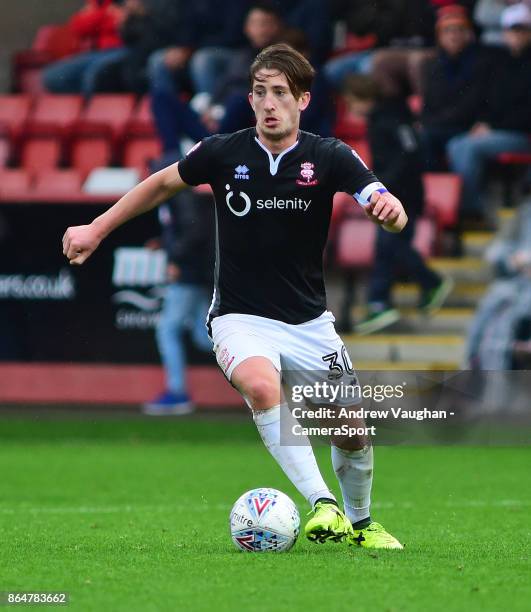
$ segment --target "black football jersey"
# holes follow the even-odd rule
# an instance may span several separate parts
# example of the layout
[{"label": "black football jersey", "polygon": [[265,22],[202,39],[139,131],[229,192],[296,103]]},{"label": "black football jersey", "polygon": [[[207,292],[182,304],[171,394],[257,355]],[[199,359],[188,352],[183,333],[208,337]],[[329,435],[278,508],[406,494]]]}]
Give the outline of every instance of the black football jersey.
[{"label": "black football jersey", "polygon": [[351,148],[336,138],[324,138],[301,131],[295,144],[277,155],[272,154],[258,139],[254,127],[231,134],[211,136],[198,143],[178,165],[179,173],[187,185],[211,184],[215,198],[216,220],[216,254],[214,294],[209,314],[209,323],[214,317],[232,313],[257,315],[293,324],[299,324],[320,316],[326,309],[326,297],[323,273],[323,253],[327,237],[335,192],[342,191],[354,195],[363,205],[376,189],[383,187]]}]

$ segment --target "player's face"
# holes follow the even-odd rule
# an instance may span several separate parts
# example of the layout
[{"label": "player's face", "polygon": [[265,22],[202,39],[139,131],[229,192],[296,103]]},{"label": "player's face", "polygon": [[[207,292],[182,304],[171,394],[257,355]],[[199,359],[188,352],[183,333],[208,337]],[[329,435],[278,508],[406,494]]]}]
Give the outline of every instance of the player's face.
[{"label": "player's face", "polygon": [[252,91],[249,95],[249,100],[255,113],[257,130],[259,135],[270,141],[280,141],[287,140],[296,135],[299,128],[300,114],[308,105],[310,100],[310,92],[304,92],[299,99],[294,97],[290,89],[286,76],[278,71],[264,69],[257,72]]}]

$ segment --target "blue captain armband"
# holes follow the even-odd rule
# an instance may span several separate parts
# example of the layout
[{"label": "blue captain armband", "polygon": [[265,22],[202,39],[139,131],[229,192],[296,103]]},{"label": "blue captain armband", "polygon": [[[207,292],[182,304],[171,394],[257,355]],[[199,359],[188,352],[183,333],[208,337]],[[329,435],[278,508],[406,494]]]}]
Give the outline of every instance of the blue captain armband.
[{"label": "blue captain armband", "polygon": [[353,196],[359,204],[363,207],[367,206],[369,204],[372,194],[376,191],[380,193],[385,193],[389,191],[386,188],[382,183],[378,182],[373,182],[368,185],[362,189],[360,193],[355,193]]}]

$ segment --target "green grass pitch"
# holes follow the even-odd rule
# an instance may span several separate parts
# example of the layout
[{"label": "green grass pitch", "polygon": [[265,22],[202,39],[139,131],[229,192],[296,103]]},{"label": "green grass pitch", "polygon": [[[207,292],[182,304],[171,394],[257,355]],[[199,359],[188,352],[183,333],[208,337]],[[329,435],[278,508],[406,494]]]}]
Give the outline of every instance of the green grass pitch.
[{"label": "green grass pitch", "polygon": [[[526,448],[433,447],[377,447],[373,515],[406,544],[405,551],[371,552],[338,544],[314,545],[300,537],[292,551],[284,555],[239,553],[228,536],[228,515],[231,505],[243,491],[259,486],[275,487],[289,494],[298,503],[303,522],[308,508],[261,445],[252,423],[239,418],[201,417],[168,420],[89,418],[51,420],[23,418],[0,420],[0,591],[68,591],[71,603],[65,609],[105,611],[242,610],[424,611],[439,610],[528,610],[531,599],[529,564],[531,491],[529,485],[530,450]],[[325,477],[337,489],[325,446],[316,449]]]}]

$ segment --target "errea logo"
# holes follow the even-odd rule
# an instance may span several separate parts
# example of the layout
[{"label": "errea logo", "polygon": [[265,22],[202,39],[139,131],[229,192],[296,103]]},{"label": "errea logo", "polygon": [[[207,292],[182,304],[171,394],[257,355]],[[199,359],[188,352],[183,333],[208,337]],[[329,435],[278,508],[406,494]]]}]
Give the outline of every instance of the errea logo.
[{"label": "errea logo", "polygon": [[250,179],[249,174],[249,168],[245,165],[238,165],[235,169],[235,173],[234,177],[235,179],[248,180]]}]

